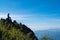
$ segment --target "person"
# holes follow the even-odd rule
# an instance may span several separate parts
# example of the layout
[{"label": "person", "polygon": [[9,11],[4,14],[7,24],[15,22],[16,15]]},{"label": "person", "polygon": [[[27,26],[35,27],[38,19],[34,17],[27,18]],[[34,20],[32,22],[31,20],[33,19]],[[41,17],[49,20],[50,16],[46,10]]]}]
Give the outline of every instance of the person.
[{"label": "person", "polygon": [[10,22],[11,22],[11,17],[9,16],[9,12],[6,19],[6,20]]}]

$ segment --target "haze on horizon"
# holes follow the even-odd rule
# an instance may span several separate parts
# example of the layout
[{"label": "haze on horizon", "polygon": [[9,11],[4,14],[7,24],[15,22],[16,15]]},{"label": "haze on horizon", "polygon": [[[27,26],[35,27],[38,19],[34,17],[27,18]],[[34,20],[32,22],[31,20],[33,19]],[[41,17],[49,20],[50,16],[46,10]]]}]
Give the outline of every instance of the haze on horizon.
[{"label": "haze on horizon", "polygon": [[60,29],[60,0],[0,0],[0,18],[6,18],[8,13],[10,13],[10,15],[12,19],[18,21],[16,22],[20,22],[26,25],[31,29],[34,31],[41,30],[55,29]]}]

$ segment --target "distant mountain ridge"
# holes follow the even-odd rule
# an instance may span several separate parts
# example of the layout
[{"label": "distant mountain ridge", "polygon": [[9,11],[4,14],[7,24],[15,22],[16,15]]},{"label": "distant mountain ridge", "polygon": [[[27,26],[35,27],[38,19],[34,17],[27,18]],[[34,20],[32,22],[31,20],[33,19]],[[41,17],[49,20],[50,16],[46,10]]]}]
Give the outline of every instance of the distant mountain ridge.
[{"label": "distant mountain ridge", "polygon": [[60,29],[53,29],[49,30],[40,30],[42,31],[38,30],[40,31],[35,31],[36,36],[40,39],[45,35],[46,35],[50,37],[54,40],[60,40]]},{"label": "distant mountain ridge", "polygon": [[8,15],[10,14],[8,14],[6,19],[1,19],[0,22],[0,33],[1,37],[0,35],[0,40],[38,40],[38,39],[35,35],[33,31],[25,25],[21,23],[19,25],[14,19],[13,23],[10,16]]}]

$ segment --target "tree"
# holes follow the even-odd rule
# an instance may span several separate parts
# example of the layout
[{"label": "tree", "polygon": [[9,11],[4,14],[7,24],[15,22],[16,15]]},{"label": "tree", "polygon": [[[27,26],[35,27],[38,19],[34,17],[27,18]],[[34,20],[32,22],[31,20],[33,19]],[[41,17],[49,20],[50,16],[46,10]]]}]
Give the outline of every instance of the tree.
[{"label": "tree", "polygon": [[42,37],[41,40],[53,40],[53,39],[46,35]]},{"label": "tree", "polygon": [[15,19],[13,22],[13,23],[17,23]]}]

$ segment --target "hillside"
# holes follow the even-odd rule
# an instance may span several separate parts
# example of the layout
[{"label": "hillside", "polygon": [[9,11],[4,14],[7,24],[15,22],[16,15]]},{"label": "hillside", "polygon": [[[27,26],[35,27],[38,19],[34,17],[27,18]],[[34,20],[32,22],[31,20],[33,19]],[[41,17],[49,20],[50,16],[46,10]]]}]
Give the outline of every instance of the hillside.
[{"label": "hillside", "polygon": [[14,19],[13,23],[10,16],[9,18],[9,14],[8,14],[6,19],[2,19],[1,17],[0,22],[0,40],[38,40],[33,31],[25,25],[21,23],[19,25]]}]

